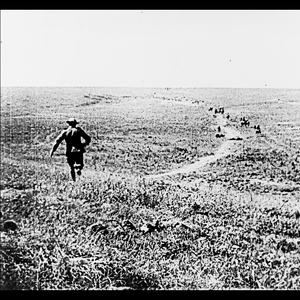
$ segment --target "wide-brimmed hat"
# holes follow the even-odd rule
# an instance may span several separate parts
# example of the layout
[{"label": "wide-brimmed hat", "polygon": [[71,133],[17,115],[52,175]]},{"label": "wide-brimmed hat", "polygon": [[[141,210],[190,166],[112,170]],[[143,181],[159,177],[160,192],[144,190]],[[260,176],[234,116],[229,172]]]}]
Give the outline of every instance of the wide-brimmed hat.
[{"label": "wide-brimmed hat", "polygon": [[78,123],[75,118],[69,118],[66,122],[66,123],[71,124],[78,124]]}]

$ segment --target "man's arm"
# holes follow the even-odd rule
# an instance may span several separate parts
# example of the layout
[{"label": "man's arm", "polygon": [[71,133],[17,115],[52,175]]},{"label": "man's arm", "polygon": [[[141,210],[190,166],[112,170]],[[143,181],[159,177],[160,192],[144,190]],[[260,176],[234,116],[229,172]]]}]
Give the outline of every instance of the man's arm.
[{"label": "man's arm", "polygon": [[65,131],[62,131],[60,135],[59,135],[55,141],[55,143],[54,143],[52,148],[50,152],[50,157],[52,157],[54,152],[56,151],[60,143],[64,140],[65,136]]},{"label": "man's arm", "polygon": [[81,128],[80,127],[81,132],[81,136],[84,138],[85,142],[83,145],[84,146],[85,146],[89,145],[91,141],[91,137]]}]

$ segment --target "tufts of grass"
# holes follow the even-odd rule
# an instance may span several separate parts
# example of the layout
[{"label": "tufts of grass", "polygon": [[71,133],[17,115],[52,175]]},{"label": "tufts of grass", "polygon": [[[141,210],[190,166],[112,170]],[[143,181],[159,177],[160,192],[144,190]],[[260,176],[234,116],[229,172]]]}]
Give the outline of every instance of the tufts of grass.
[{"label": "tufts of grass", "polygon": [[5,242],[1,244],[1,289],[111,289],[121,287],[136,289],[181,289],[220,288],[224,289],[243,288],[288,288],[295,289],[299,287],[299,219],[296,214],[279,205],[275,205],[271,208],[254,205],[255,196],[250,199],[243,194],[232,191],[218,193],[205,189],[196,190],[182,185],[176,185],[162,181],[146,181],[141,178],[124,179],[116,175],[106,174],[99,178],[93,177],[72,183],[63,175],[40,169],[33,174],[44,179],[46,188],[41,187],[24,192],[14,189],[10,189],[11,194],[4,193],[2,199],[2,213],[4,217],[18,220],[19,228],[16,232],[2,232]]}]

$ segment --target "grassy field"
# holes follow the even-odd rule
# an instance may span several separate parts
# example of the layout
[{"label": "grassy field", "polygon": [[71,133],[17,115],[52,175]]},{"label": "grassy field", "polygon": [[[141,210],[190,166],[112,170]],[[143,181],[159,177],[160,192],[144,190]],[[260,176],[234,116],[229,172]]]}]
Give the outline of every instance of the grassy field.
[{"label": "grassy field", "polygon": [[[1,289],[270,289],[300,289],[300,90],[272,89],[192,89],[79,88],[1,88],[1,250]],[[71,182],[62,144],[50,161],[49,152],[57,135],[66,127],[65,120],[74,116],[93,139],[85,156],[85,165],[82,176],[75,182]],[[208,107],[221,107],[231,116],[224,126],[240,133],[244,139],[232,142],[215,136],[219,118]],[[225,143],[229,146],[225,155],[189,172],[175,172],[181,168],[192,165],[204,157],[213,157]],[[6,220],[14,220],[17,225],[16,231],[5,228]],[[250,127],[240,127],[240,119],[243,115],[249,119]],[[253,127],[256,123],[261,125],[262,133],[257,135]],[[169,170],[175,170],[174,175],[162,176]]]}]

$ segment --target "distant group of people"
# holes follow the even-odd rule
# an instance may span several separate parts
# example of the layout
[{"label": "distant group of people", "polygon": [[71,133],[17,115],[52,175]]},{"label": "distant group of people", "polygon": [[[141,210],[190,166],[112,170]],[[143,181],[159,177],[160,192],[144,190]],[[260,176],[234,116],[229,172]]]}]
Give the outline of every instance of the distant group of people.
[{"label": "distant group of people", "polygon": [[242,128],[244,125],[245,127],[249,127],[250,125],[250,121],[244,116],[241,118],[240,119],[241,124],[240,122]]},{"label": "distant group of people", "polygon": [[[221,113],[219,114],[224,114],[225,110],[224,107],[215,108],[211,107],[209,107],[208,111],[213,111],[214,113],[215,118],[216,116],[216,114]],[[250,121],[244,116],[240,118],[240,126],[243,127],[243,126],[248,127],[250,126]],[[261,134],[261,129],[259,124],[255,125],[252,127],[255,129],[255,133],[257,134]],[[221,131],[221,127],[219,125],[217,128],[217,132],[216,137],[222,137]],[[230,115],[228,114],[227,113],[226,117],[229,121],[230,118]]]},{"label": "distant group of people", "polygon": [[[250,122],[247,118],[243,117],[239,120],[241,121],[241,126],[249,127],[250,126]],[[259,124],[255,125],[253,127],[255,130],[256,134],[260,134],[261,133],[261,129]]]},{"label": "distant group of people", "polygon": [[[224,107],[216,108],[214,109],[213,107],[209,107],[209,111],[214,111],[214,115],[219,114],[217,113],[224,114],[225,110]],[[228,114],[227,113],[226,117],[229,121],[230,118],[230,115]]]}]

